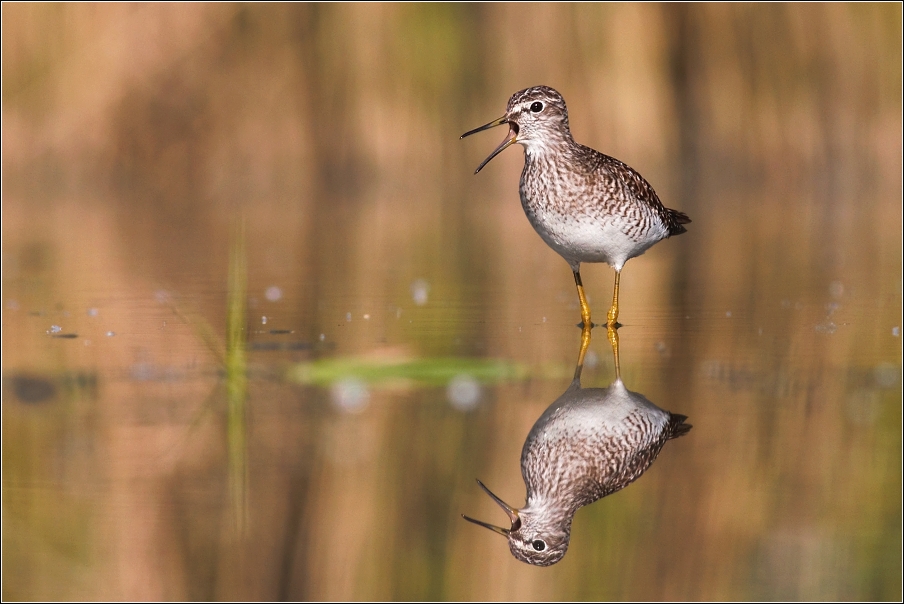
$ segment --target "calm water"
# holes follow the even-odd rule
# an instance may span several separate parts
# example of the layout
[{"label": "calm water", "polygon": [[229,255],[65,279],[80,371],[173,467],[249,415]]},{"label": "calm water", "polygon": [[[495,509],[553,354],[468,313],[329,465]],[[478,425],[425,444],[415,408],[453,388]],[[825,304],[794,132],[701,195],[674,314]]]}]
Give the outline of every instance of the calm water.
[{"label": "calm water", "polygon": [[[900,7],[589,7],[515,6],[119,7],[4,5],[3,164],[3,598],[8,599],[668,599],[899,599],[901,595],[901,234]],[[511,92],[541,82],[565,94],[576,139],[629,162],[650,180],[665,203],[692,216],[687,232],[628,262],[621,278],[620,366],[626,387],[694,424],[690,434],[669,443],[637,483],[577,512],[566,558],[546,569],[515,561],[503,538],[461,519],[462,513],[502,526],[506,515],[477,487],[477,477],[513,506],[524,501],[519,455],[531,425],[570,385],[580,345],[578,300],[568,266],[535,235],[518,203],[521,149],[508,149],[477,176],[472,171],[504,134],[457,140],[460,133],[500,116]],[[611,347],[598,327],[584,363],[583,387],[607,387],[615,378]],[[613,271],[591,264],[581,271],[597,321],[609,306]],[[556,50],[538,55],[519,51],[519,27]],[[654,47],[624,37],[633,30],[650,31]]]}]

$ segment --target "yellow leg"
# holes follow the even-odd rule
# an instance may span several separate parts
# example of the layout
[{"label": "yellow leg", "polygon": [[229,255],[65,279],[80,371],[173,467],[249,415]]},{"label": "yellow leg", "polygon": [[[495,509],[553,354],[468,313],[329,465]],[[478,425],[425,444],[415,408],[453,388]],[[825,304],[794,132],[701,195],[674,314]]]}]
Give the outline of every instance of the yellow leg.
[{"label": "yellow leg", "polygon": [[587,328],[592,327],[590,309],[585,296],[579,271],[573,271],[574,277],[578,292],[581,309],[582,327]]},{"label": "yellow leg", "polygon": [[620,380],[620,374],[619,351],[618,347],[619,343],[617,328],[611,326],[607,326],[607,336],[613,351],[614,362],[616,378]]},{"label": "yellow leg", "polygon": [[620,271],[616,270],[612,305],[607,315],[607,326],[611,328],[617,328],[618,324],[617,322],[618,314],[618,299],[619,289]]}]

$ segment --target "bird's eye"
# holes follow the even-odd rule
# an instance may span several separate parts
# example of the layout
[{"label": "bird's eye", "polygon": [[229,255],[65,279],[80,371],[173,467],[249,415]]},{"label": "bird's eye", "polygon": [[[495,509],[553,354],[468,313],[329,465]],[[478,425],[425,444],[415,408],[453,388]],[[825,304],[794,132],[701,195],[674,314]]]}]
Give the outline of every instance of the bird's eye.
[{"label": "bird's eye", "polygon": [[531,112],[538,113],[542,111],[543,107],[543,103],[542,103],[538,101],[531,104],[530,108]]},{"label": "bird's eye", "polygon": [[545,550],[546,546],[545,542],[539,539],[537,539],[532,542],[532,546],[536,551],[540,552]]}]

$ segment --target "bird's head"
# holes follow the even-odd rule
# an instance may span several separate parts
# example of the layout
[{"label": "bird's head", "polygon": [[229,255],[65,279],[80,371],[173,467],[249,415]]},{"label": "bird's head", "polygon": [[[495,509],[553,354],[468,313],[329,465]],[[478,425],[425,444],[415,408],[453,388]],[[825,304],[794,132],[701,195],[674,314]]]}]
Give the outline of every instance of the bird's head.
[{"label": "bird's head", "polygon": [[511,552],[516,559],[526,563],[538,566],[549,566],[561,560],[567,551],[570,539],[571,514],[550,513],[556,511],[543,507],[518,510],[505,503],[488,489],[482,482],[478,480],[480,486],[509,516],[512,525],[508,529],[489,524],[463,515],[464,519],[489,529],[507,538]]},{"label": "bird's head", "polygon": [[571,141],[567,109],[564,99],[556,90],[546,86],[536,86],[515,93],[509,100],[505,115],[491,122],[463,134],[461,138],[504,124],[509,124],[509,133],[503,141],[478,167],[475,174],[481,170],[486,164],[505,149],[515,143],[519,143],[530,149],[540,149]]}]

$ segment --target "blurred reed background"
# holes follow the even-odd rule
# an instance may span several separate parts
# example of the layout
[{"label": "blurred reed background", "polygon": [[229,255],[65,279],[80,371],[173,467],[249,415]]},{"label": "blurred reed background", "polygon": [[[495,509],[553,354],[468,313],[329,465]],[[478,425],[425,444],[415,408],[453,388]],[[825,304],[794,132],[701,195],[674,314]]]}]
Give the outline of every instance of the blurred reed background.
[{"label": "blurred reed background", "polygon": [[[3,599],[901,599],[901,90],[901,4],[707,5],[3,4]],[[517,201],[521,151],[506,151],[476,178],[471,173],[503,135],[457,140],[460,133],[500,116],[511,93],[542,82],[564,93],[576,140],[630,163],[653,184],[665,204],[694,218],[688,233],[627,264],[622,289],[626,384],[696,425],[636,486],[578,514],[571,553],[552,570],[530,568],[513,560],[501,540],[461,521],[459,511],[492,509],[472,481],[479,474],[504,498],[519,500],[518,450],[534,419],[567,385],[578,342],[576,301],[567,265],[536,238]],[[369,359],[505,359],[513,365],[483,392],[490,403],[467,415],[447,408],[442,388],[405,382],[371,390],[366,412],[343,415],[330,405],[330,387],[286,379],[285,366],[359,355]],[[224,437],[228,400],[247,396],[247,459]],[[611,292],[611,270],[592,265],[584,276],[597,314]],[[224,520],[237,483],[246,500],[247,532]],[[240,291],[247,291],[248,333],[235,331]],[[44,332],[58,323],[79,338],[49,338]],[[267,314],[290,339],[258,328]]]}]

